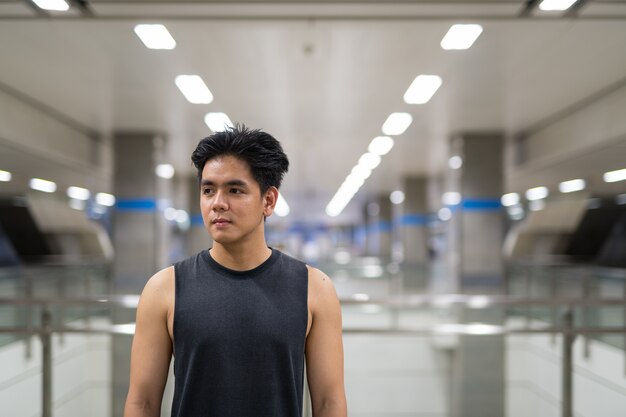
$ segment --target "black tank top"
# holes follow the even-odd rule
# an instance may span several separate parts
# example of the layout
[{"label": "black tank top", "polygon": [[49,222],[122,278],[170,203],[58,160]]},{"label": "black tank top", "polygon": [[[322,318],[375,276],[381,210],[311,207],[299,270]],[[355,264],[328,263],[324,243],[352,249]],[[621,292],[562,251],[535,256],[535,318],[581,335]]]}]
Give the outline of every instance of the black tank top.
[{"label": "black tank top", "polygon": [[174,359],[175,387],[171,417],[302,417],[304,353],[308,313],[307,308],[308,272],[305,264],[273,249],[272,254],[264,263],[249,271],[235,271],[218,264],[206,250],[175,264]]}]

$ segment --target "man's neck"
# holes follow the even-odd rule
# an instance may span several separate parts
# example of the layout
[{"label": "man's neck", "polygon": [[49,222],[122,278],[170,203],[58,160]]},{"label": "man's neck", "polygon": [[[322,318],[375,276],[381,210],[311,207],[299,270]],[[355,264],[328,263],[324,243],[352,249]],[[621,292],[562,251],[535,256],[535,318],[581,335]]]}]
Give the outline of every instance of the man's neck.
[{"label": "man's neck", "polygon": [[211,257],[218,263],[223,266],[230,269],[240,271],[244,271],[253,269],[265,262],[271,255],[272,251],[267,246],[264,240],[262,244],[250,245],[225,245],[215,242],[210,250]]}]

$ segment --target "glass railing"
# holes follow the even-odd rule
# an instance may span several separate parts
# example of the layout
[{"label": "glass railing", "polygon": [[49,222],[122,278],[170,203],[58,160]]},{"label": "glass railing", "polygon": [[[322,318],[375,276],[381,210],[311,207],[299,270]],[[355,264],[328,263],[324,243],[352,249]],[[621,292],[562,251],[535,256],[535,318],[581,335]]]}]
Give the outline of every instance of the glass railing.
[{"label": "glass railing", "polygon": [[[550,273],[544,268],[533,269],[531,273],[518,264],[508,277],[508,295],[478,294],[435,294],[419,289],[431,286],[425,269],[414,275],[393,265],[379,265],[383,272],[379,275],[370,267],[369,275],[362,273],[374,260],[355,265],[319,266],[333,277],[342,305],[344,339],[345,381],[350,417],[397,417],[409,415],[496,415],[509,417],[562,415],[620,416],[626,406],[626,306],[623,293],[624,283],[618,271],[605,271],[600,275],[574,268],[558,266]],[[0,396],[10,416],[121,416],[110,400],[119,387],[127,388],[127,381],[115,381],[111,371],[113,356],[119,354],[116,342],[131,346],[134,323],[115,323],[114,316],[123,311],[132,313],[137,304],[138,296],[109,296],[104,290],[108,286],[102,282],[80,287],[77,271],[75,286],[67,285],[65,292],[51,284],[28,293],[3,294],[0,298],[0,336],[9,337],[0,348]],[[172,389],[166,388],[162,416],[168,416]],[[305,416],[311,416],[310,401],[305,401]]]}]

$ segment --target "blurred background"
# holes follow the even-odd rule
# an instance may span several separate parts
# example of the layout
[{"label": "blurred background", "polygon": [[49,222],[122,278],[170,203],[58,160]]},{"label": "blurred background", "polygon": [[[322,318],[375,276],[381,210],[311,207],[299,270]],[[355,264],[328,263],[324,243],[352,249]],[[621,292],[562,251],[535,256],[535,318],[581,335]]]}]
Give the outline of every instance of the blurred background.
[{"label": "blurred background", "polygon": [[[626,397],[626,0],[379,1],[227,0],[150,1],[82,0],[0,0],[0,402],[5,416],[121,416],[128,386],[129,359],[138,294],[153,273],[212,245],[200,216],[198,186],[190,155],[200,139],[237,122],[265,130],[281,142],[291,161],[276,212],[265,224],[268,244],[325,271],[332,278],[342,303],[346,386],[350,417],[624,416]],[[164,396],[162,416],[169,415],[173,381],[171,377]],[[305,397],[304,416],[311,416],[309,400]]]}]

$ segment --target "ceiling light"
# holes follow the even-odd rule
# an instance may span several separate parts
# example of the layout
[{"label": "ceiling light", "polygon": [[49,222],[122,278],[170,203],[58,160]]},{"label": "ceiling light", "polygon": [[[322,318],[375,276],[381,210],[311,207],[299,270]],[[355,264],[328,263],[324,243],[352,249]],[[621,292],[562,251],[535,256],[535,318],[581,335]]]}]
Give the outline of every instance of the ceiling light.
[{"label": "ceiling light", "polygon": [[539,9],[543,11],[562,11],[566,10],[572,6],[577,0],[543,0],[539,5]]},{"label": "ceiling light", "polygon": [[176,42],[164,25],[158,24],[140,24],[135,26],[134,31],[147,48],[152,49],[163,49],[170,50],[175,48]]},{"label": "ceiling light", "polygon": [[69,198],[79,200],[88,200],[90,196],[90,191],[87,189],[79,187],[73,186],[67,188],[67,194]]},{"label": "ceiling light", "polygon": [[352,295],[352,299],[353,299],[356,301],[366,301],[370,300],[370,296],[368,294],[362,293],[357,293]]},{"label": "ceiling light", "polygon": [[452,156],[448,161],[448,165],[450,169],[456,170],[461,168],[463,163],[462,157],[458,156]]},{"label": "ceiling light", "polygon": [[452,25],[440,43],[441,47],[446,50],[462,50],[469,49],[480,35],[483,30],[482,26],[477,24],[456,24]]},{"label": "ceiling light", "polygon": [[603,174],[603,178],[605,182],[616,182],[626,180],[626,169],[621,169],[619,170],[607,172]]},{"label": "ceiling light", "polygon": [[458,192],[447,192],[443,194],[442,199],[443,203],[447,206],[455,206],[461,203],[461,194]]},{"label": "ceiling light", "polygon": [[29,184],[32,189],[44,192],[51,193],[55,192],[57,188],[57,186],[54,182],[42,179],[36,178],[34,178],[30,180]]},{"label": "ceiling light", "polygon": [[176,217],[177,211],[176,209],[172,207],[169,207],[164,210],[164,216],[166,220],[171,221],[175,221]]},{"label": "ceiling light", "polygon": [[442,221],[447,221],[451,219],[452,215],[450,208],[444,207],[440,209],[439,209],[437,214],[439,219]]},{"label": "ceiling light", "polygon": [[397,112],[389,115],[389,116],[382,126],[382,130],[385,135],[399,135],[405,132],[405,131],[409,126],[412,122],[412,116],[408,113]]},{"label": "ceiling light", "polygon": [[526,198],[531,201],[543,199],[547,197],[549,193],[548,188],[543,186],[539,187],[532,188],[527,190],[525,194]]},{"label": "ceiling light", "polygon": [[11,172],[0,170],[0,182],[7,182],[11,181],[12,176]]},{"label": "ceiling light", "polygon": [[585,180],[581,179],[575,179],[568,181],[562,182],[559,184],[559,188],[560,192],[564,193],[568,193],[577,191],[584,190],[586,186],[586,184]]},{"label": "ceiling light", "polygon": [[69,10],[69,4],[64,0],[32,0],[39,8],[46,10],[53,11],[65,11]]},{"label": "ceiling light", "polygon": [[174,177],[175,171],[174,167],[170,164],[158,164],[155,170],[156,175],[160,177],[166,179],[170,179]]},{"label": "ceiling light", "polygon": [[363,180],[368,179],[372,172],[373,171],[361,165],[356,164],[358,165],[354,166],[351,172],[351,175],[362,178]]},{"label": "ceiling light", "polygon": [[233,126],[232,122],[226,114],[221,112],[213,112],[211,113],[207,113],[204,120],[208,127],[214,132],[222,132],[228,128],[232,128]]},{"label": "ceiling light", "polygon": [[390,195],[390,201],[394,204],[398,205],[404,202],[405,198],[405,195],[403,191],[399,190],[394,190]]},{"label": "ceiling light", "polygon": [[111,194],[105,193],[98,193],[95,198],[97,204],[105,206],[114,206],[116,201],[115,196]]},{"label": "ceiling light", "polygon": [[290,208],[286,201],[282,195],[283,194],[279,193],[278,196],[274,211],[278,216],[283,217],[287,216],[290,212]]},{"label": "ceiling light", "polygon": [[519,203],[520,199],[520,197],[518,193],[506,193],[508,194],[504,194],[501,198],[501,202],[503,206],[507,207],[515,205]]},{"label": "ceiling light", "polygon": [[428,102],[442,84],[442,78],[436,75],[418,75],[411,84],[404,95],[404,101],[408,104],[424,104]]},{"label": "ceiling light", "polygon": [[382,156],[387,154],[394,146],[394,142],[392,138],[387,136],[378,136],[372,140],[368,148],[368,152]]},{"label": "ceiling light", "polygon": [[363,154],[360,158],[358,164],[367,169],[372,170],[374,169],[380,164],[381,160],[380,156],[373,153],[367,153]]},{"label": "ceiling light", "polygon": [[210,104],[213,100],[213,96],[201,77],[197,75],[178,75],[175,79],[175,83],[179,89],[188,101],[193,104]]}]

